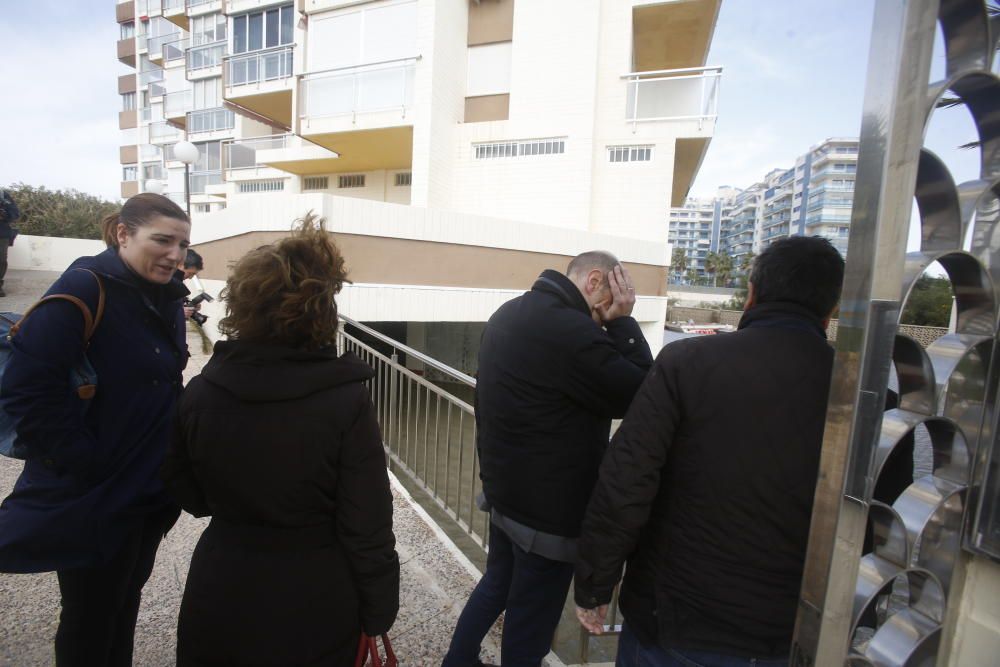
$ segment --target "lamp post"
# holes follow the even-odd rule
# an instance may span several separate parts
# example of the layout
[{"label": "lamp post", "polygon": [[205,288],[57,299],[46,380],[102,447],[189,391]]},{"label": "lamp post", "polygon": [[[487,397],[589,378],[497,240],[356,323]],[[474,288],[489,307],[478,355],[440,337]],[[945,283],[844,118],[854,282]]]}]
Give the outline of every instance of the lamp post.
[{"label": "lamp post", "polygon": [[164,185],[161,181],[157,180],[146,180],[144,188],[146,192],[157,194],[162,194],[164,191]]},{"label": "lamp post", "polygon": [[184,188],[186,208],[186,213],[190,219],[190,166],[199,158],[199,152],[197,146],[190,142],[186,141],[177,142],[173,147],[173,157],[185,164]]}]

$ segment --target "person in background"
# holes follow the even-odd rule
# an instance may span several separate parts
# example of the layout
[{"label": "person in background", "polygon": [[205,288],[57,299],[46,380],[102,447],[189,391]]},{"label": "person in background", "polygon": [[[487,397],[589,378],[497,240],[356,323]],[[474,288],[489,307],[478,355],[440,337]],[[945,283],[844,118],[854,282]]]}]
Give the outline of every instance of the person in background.
[{"label": "person in background", "polygon": [[[131,666],[135,626],[143,587],[149,577],[159,543],[179,514],[158,476],[169,437],[172,411],[181,390],[181,374],[188,358],[181,301],[188,291],[174,276],[186,254],[191,225],[184,211],[166,197],[144,192],[127,200],[119,213],[104,219],[103,232],[108,249],[96,256],[78,258],[46,292],[73,295],[96,314],[102,285],[105,298],[103,316],[86,346],[83,311],[67,300],[50,301],[36,309],[13,339],[11,355],[3,375],[0,396],[5,411],[15,420],[18,441],[27,451],[26,462],[10,496],[0,506],[0,572],[57,572],[62,605],[55,640],[55,662],[58,667]],[[71,373],[86,358],[97,372],[96,395],[85,401],[72,390]]]},{"label": "person in background", "polygon": [[20,218],[20,211],[10,192],[4,189],[0,189],[0,297],[7,296],[3,287],[8,265],[7,258],[9,247],[13,245],[18,232],[12,225]]},{"label": "person in background", "polygon": [[392,503],[383,447],[374,409],[365,382],[374,376],[374,370],[353,353],[338,355],[335,340],[338,324],[336,298],[346,278],[344,259],[320,220],[309,214],[292,236],[250,252],[234,265],[223,294],[227,310],[219,328],[230,340],[218,342],[203,372],[191,380],[179,405],[173,440],[162,472],[168,487],[185,510],[196,516],[212,516],[193,553],[178,620],[177,665],[315,665],[352,666],[362,631],[371,636],[387,632],[395,620],[399,602],[399,565],[392,528]]}]

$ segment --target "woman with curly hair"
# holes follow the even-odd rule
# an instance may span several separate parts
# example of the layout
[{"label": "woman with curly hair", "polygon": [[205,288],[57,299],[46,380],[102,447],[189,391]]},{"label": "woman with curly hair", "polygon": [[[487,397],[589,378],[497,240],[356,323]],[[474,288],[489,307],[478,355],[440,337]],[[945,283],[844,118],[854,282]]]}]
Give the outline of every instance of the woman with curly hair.
[{"label": "woman with curly hair", "polygon": [[249,252],[233,268],[223,295],[227,313],[218,326],[230,340],[219,342],[201,375],[191,380],[180,401],[173,440],[164,467],[165,482],[183,508],[195,516],[212,516],[194,551],[179,615],[177,665],[352,665],[362,629],[371,636],[389,631],[398,610],[399,565],[392,528],[392,504],[380,434],[365,382],[375,372],[352,352],[338,356],[334,344],[338,324],[335,298],[346,278],[344,259],[321,220],[309,214],[291,236]]}]

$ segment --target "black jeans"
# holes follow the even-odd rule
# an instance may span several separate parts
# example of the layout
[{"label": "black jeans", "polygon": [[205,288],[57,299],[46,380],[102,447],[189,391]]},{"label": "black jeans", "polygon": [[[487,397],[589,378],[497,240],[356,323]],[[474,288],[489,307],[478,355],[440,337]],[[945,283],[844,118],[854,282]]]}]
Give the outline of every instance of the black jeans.
[{"label": "black jeans", "polygon": [[109,562],[96,567],[57,571],[61,597],[60,621],[55,640],[56,666],[61,667],[131,667],[135,627],[143,588],[151,573],[158,547],[165,531],[170,524],[161,513],[150,516],[127,536],[121,548]]},{"label": "black jeans", "polygon": [[448,652],[441,667],[470,667],[478,664],[482,640],[501,612],[505,610],[500,663],[505,667],[537,667],[548,652],[565,603],[574,568],[572,564],[548,559],[525,551],[511,542],[504,532],[491,523],[490,542],[486,571],[474,590],[460,616]]}]

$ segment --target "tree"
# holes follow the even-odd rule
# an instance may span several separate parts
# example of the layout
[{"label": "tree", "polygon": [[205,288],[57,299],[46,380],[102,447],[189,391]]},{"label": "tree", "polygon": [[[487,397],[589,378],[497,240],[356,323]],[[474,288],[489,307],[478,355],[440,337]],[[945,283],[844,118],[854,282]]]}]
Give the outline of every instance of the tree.
[{"label": "tree", "polygon": [[952,306],[952,290],[949,279],[923,275],[916,282],[906,302],[901,319],[901,323],[925,326],[948,327],[950,322]]},{"label": "tree", "polygon": [[687,255],[684,249],[679,247],[674,247],[672,251],[671,262],[671,268],[679,280],[681,276],[685,273],[688,267],[688,260]]},{"label": "tree", "polygon": [[107,201],[94,196],[74,190],[55,190],[18,183],[5,188],[12,194],[22,214],[15,226],[21,233],[39,236],[53,236],[70,238],[101,239],[101,219],[120,210],[120,204]]},{"label": "tree", "polygon": [[755,259],[755,254],[751,251],[741,256],[739,265],[739,269],[743,274],[749,275],[750,270],[752,267],[753,260]]},{"label": "tree", "polygon": [[721,253],[710,251],[705,258],[705,268],[706,272],[713,276],[713,282],[714,286],[718,286],[719,278],[722,278],[723,285],[727,283],[732,274],[733,268],[733,262],[731,256],[725,253]]}]

